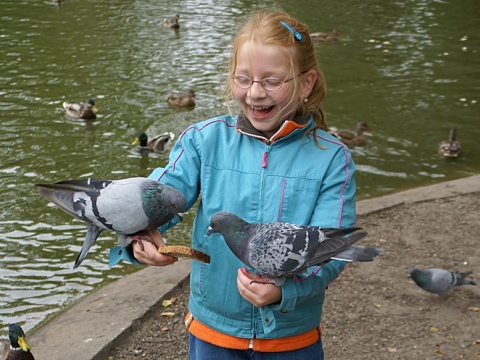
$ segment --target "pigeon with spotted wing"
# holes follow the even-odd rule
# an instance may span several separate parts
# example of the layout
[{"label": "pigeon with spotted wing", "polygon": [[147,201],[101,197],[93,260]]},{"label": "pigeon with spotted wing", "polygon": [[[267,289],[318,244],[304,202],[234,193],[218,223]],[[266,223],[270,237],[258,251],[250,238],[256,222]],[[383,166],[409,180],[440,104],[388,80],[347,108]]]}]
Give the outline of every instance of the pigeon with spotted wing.
[{"label": "pigeon with spotted wing", "polygon": [[472,272],[461,273],[438,268],[434,268],[423,270],[416,268],[412,268],[409,272],[408,278],[412,278],[415,284],[424,290],[431,293],[440,295],[448,292],[456,286],[467,285],[475,285],[477,284],[473,281],[466,278],[472,274]]},{"label": "pigeon with spotted wing", "polygon": [[[233,253],[246,265],[256,270],[260,276],[256,276],[252,281],[262,283],[272,283],[278,286],[284,285],[285,276],[302,272],[310,266],[321,265],[332,259],[348,261],[371,261],[378,257],[383,250],[379,248],[356,246],[352,245],[368,234],[358,228],[337,229],[314,226],[303,226],[282,222],[250,224],[234,214],[226,212],[219,212],[212,217],[207,234],[220,233]],[[270,278],[260,277],[264,274]]]},{"label": "pigeon with spotted wing", "polygon": [[90,179],[61,181],[53,184],[37,184],[40,193],[47,199],[67,213],[87,223],[87,234],[80,252],[75,262],[74,268],[78,267],[86,256],[89,250],[103,230],[111,230],[117,233],[119,246],[126,247],[133,241],[137,241],[143,247],[141,240],[151,241],[149,234],[143,230],[152,230],[166,223],[177,216],[182,220],[186,205],[185,195],[173,187],[161,184],[155,180],[139,177],[118,180],[98,180]]}]

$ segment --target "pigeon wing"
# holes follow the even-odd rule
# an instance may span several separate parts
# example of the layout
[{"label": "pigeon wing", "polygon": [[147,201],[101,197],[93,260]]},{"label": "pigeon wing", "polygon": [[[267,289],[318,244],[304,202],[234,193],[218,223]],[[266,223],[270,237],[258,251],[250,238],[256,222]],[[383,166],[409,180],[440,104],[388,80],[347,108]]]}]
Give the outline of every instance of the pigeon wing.
[{"label": "pigeon wing", "polygon": [[250,243],[250,261],[253,267],[257,269],[261,274],[274,277],[281,276],[294,272],[303,267],[306,258],[312,257],[315,252],[318,239],[318,235],[307,231],[306,227],[285,223],[268,223],[266,224],[258,224],[252,225],[254,233]]},{"label": "pigeon wing", "polygon": [[434,293],[444,293],[448,291],[454,287],[457,283],[457,276],[455,272],[450,271],[442,269],[430,269],[426,271],[430,274],[430,281],[422,287],[423,289],[429,292]]},{"label": "pigeon wing", "polygon": [[310,266],[320,265],[326,262],[337,255],[344,251],[352,245],[360,240],[366,236],[368,232],[361,231],[347,236],[345,236],[328,238],[322,241],[318,242],[318,246],[314,256],[306,260],[304,266],[298,270],[303,270]]},{"label": "pigeon wing", "polygon": [[132,178],[128,179],[111,181],[105,180],[94,180],[90,179],[62,181],[54,184],[38,184],[39,192],[46,198],[67,213],[89,224],[124,234],[132,234],[148,227],[148,219],[142,208],[142,201],[139,184],[145,178]]}]

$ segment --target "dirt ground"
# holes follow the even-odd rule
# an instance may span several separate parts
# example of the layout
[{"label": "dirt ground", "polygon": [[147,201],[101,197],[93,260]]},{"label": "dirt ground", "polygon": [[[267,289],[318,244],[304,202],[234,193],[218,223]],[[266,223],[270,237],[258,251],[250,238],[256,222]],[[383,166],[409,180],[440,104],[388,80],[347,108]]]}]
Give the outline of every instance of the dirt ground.
[{"label": "dirt ground", "polygon": [[[376,262],[350,265],[328,289],[323,314],[324,334],[322,339],[327,360],[345,359],[422,359],[480,359],[480,193],[413,204],[405,204],[358,218],[358,225],[367,230],[369,235],[361,244],[384,247],[385,252]],[[156,314],[138,326],[128,339],[110,354],[110,360],[129,359],[188,359],[188,336],[183,323],[190,288],[186,286],[178,290],[175,303]],[[414,267],[423,268],[437,267],[460,271],[473,271],[471,278],[479,285],[457,287],[437,301],[432,300],[432,295],[417,287],[407,276],[409,268]]]}]

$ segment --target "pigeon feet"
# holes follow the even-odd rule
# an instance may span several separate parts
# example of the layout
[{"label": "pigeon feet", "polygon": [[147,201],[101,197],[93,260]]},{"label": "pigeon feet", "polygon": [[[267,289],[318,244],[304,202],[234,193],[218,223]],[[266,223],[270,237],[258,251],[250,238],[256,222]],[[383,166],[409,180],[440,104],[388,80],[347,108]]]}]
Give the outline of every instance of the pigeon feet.
[{"label": "pigeon feet", "polygon": [[251,279],[251,280],[250,284],[254,283],[265,284],[272,284],[274,285],[279,286],[276,282],[274,278],[269,277],[260,275],[261,274],[256,274],[248,272],[245,268],[241,268],[242,273]]},{"label": "pigeon feet", "polygon": [[140,231],[135,234],[130,236],[131,240],[137,242],[140,246],[142,251],[144,251],[144,246],[142,241],[146,241],[155,245],[151,236],[149,232],[147,231]]}]

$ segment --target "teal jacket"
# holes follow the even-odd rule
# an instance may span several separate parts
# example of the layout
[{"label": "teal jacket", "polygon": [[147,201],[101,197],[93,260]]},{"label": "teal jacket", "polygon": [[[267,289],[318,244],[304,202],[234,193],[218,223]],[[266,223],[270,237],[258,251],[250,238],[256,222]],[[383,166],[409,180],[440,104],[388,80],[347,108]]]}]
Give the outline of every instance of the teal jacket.
[{"label": "teal jacket", "polygon": [[[288,278],[282,288],[282,301],[259,309],[240,297],[236,284],[237,269],[245,266],[231,252],[220,234],[206,235],[212,215],[220,211],[232,212],[249,222],[287,222],[296,224],[340,228],[353,226],[355,221],[355,182],[353,178],[355,167],[348,148],[337,139],[324,131],[318,130],[316,136],[322,147],[318,147],[313,140],[312,133],[304,136],[313,123],[312,116],[303,120],[303,125],[274,141],[265,138],[253,128],[243,116],[239,119],[228,115],[211,119],[191,126],[182,133],[172,150],[167,167],[156,169],[149,177],[179,189],[185,196],[189,210],[200,197],[198,209],[193,226],[192,247],[210,254],[211,264],[192,261],[190,311],[198,321],[220,332],[243,338],[278,338],[300,334],[318,327],[320,323],[325,289],[345,267],[346,263],[334,260],[321,267],[312,267],[305,273]],[[169,224],[160,229],[162,233],[174,224]]]}]

